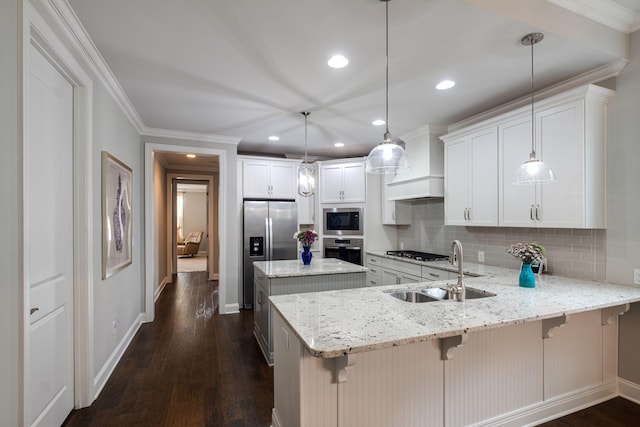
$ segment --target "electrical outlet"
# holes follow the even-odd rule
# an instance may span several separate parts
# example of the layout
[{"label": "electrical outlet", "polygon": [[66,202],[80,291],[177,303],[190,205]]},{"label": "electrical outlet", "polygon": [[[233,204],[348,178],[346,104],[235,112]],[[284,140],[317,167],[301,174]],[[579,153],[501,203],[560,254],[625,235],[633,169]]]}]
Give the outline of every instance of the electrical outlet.
[{"label": "electrical outlet", "polygon": [[640,285],[640,269],[634,269],[634,279],[633,283],[637,285]]},{"label": "electrical outlet", "polygon": [[484,263],[485,259],[485,255],[484,251],[478,251],[478,262],[480,263]]}]

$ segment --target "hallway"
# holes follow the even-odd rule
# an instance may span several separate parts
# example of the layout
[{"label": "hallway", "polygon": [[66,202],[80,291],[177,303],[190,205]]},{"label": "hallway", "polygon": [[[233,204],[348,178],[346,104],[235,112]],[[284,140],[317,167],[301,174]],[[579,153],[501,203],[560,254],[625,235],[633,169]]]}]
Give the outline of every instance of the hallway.
[{"label": "hallway", "polygon": [[91,407],[72,412],[65,423],[65,427],[134,426],[270,426],[273,403],[273,369],[268,367],[253,336],[253,312],[249,311],[223,316],[218,315],[218,282],[207,281],[205,272],[193,273],[178,273],[176,282],[167,286],[156,303],[156,320],[152,323],[143,324],[101,394]]}]

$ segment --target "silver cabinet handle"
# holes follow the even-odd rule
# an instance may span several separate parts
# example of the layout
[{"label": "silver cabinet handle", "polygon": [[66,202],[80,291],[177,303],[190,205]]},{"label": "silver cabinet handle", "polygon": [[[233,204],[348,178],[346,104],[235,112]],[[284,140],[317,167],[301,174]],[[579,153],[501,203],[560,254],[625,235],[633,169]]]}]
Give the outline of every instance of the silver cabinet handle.
[{"label": "silver cabinet handle", "polygon": [[534,218],[534,212],[533,214],[534,205],[531,205],[530,210],[530,218],[533,222]]},{"label": "silver cabinet handle", "polygon": [[262,291],[259,291],[258,294],[258,298],[257,298],[259,306],[260,305],[264,304],[263,303],[262,295]]},{"label": "silver cabinet handle", "polygon": [[394,221],[396,220],[395,215],[395,210],[393,210],[392,213],[392,220]]},{"label": "silver cabinet handle", "polygon": [[536,205],[536,218],[539,222],[540,218],[540,205]]},{"label": "silver cabinet handle", "polygon": [[467,208],[464,208],[464,220],[467,220]]},{"label": "silver cabinet handle", "polygon": [[373,280],[370,280],[369,282],[370,284],[375,286],[376,284],[377,286],[377,282]]},{"label": "silver cabinet handle", "polygon": [[39,311],[39,308],[37,307],[33,307],[35,308],[31,308],[30,311],[30,315],[32,315],[37,311]]},{"label": "silver cabinet handle", "polygon": [[433,277],[435,277],[439,278],[440,276],[440,275],[435,273],[429,272],[428,274]]},{"label": "silver cabinet handle", "polygon": [[471,218],[471,208],[467,208],[467,220],[469,220],[470,222]]}]

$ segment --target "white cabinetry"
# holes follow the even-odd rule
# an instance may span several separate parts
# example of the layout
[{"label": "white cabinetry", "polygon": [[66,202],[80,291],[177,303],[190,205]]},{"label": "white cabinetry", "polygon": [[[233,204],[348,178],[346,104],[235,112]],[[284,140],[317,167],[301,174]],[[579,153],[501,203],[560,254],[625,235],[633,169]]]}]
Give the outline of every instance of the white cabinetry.
[{"label": "white cabinetry", "polygon": [[299,161],[283,160],[271,160],[262,158],[246,157],[239,157],[243,162],[243,198],[250,198],[277,199],[295,199],[297,191],[297,179],[296,172]]},{"label": "white cabinetry", "polygon": [[500,126],[499,150],[500,161],[499,222],[501,226],[514,226],[560,228],[606,228],[605,170],[606,103],[613,91],[590,85],[570,92],[559,98],[544,103],[535,115],[536,139],[536,154],[556,173],[556,183],[528,186],[519,186],[511,184],[517,168],[527,157],[530,150],[531,132],[530,118],[517,118]]},{"label": "white cabinetry", "polygon": [[381,187],[382,187],[381,196],[382,224],[387,225],[411,225],[411,206],[410,202],[389,200],[388,196],[389,192],[388,184],[394,179],[394,175],[381,175],[380,179],[382,180]]},{"label": "white cabinetry", "polygon": [[382,279],[382,257],[370,254],[366,254],[365,261],[365,265],[368,269],[367,271],[366,286],[380,286],[383,284]]},{"label": "white cabinetry", "polygon": [[445,142],[445,225],[496,226],[498,221],[498,151],[497,130],[495,126],[490,126],[467,135],[462,135],[450,140],[443,138]]},{"label": "white cabinetry", "polygon": [[441,138],[446,142],[445,225],[568,228],[606,228],[605,172],[606,104],[614,91],[594,85],[587,85],[535,102],[535,119],[536,155],[556,173],[556,183],[541,185],[516,185],[512,183],[516,170],[528,157],[531,150],[531,107],[527,106],[454,131]]},{"label": "white cabinetry", "polygon": [[319,190],[321,203],[364,203],[366,195],[364,161],[352,162],[332,161],[326,162],[319,162],[319,169],[320,181]]}]

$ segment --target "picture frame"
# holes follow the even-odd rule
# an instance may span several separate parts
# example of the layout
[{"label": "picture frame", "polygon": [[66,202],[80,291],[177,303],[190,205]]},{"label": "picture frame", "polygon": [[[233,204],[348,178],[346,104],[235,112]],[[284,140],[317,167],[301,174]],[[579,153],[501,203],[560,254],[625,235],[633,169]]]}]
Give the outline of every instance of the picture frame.
[{"label": "picture frame", "polygon": [[132,169],[107,151],[102,151],[102,158],[102,280],[110,277],[132,263],[132,194],[133,182]]}]

